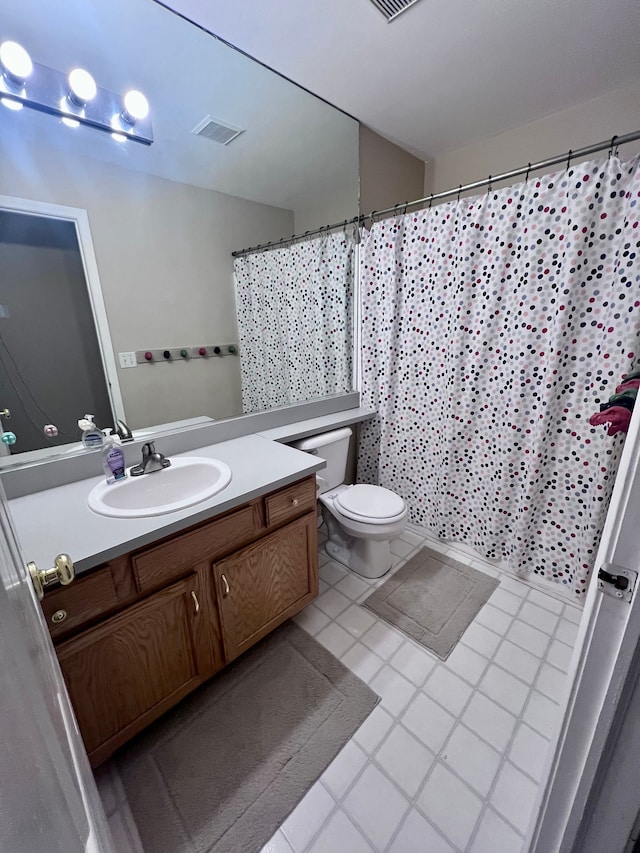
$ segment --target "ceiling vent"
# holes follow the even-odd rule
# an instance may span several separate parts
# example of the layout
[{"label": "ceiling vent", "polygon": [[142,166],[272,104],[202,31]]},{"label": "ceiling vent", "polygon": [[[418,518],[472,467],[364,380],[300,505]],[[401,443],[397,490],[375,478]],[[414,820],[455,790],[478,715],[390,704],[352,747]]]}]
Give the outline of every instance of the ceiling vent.
[{"label": "ceiling vent", "polygon": [[390,22],[403,12],[416,3],[419,0],[371,0],[372,4],[384,15],[388,22]]},{"label": "ceiling vent", "polygon": [[245,131],[232,126],[210,116],[206,116],[203,120],[198,123],[192,130],[192,134],[201,136],[218,143],[226,145]]}]

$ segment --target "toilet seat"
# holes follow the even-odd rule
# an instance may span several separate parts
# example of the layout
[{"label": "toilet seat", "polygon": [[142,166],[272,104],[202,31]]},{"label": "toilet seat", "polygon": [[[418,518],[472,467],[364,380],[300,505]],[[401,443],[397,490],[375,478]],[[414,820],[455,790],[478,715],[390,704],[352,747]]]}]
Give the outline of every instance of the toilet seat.
[{"label": "toilet seat", "polygon": [[339,513],[355,521],[364,522],[372,524],[387,524],[401,518],[406,511],[406,506],[403,498],[388,489],[374,485],[358,484],[350,487],[336,495],[334,504]]}]

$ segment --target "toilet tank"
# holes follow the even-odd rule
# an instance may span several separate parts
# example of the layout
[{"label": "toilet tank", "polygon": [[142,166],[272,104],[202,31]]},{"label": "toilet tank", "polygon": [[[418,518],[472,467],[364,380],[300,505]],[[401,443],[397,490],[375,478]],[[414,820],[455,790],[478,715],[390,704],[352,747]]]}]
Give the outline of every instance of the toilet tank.
[{"label": "toilet tank", "polygon": [[292,443],[292,447],[317,455],[326,461],[326,468],[318,472],[317,478],[319,487],[319,493],[323,493],[332,489],[343,483],[345,479],[350,438],[353,431],[348,427],[339,429],[306,438]]}]

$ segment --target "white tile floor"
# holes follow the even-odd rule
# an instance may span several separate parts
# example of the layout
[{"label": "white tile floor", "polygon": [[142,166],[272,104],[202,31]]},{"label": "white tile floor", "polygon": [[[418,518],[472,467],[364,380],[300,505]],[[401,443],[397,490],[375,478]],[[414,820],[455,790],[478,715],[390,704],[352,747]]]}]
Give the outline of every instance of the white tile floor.
[{"label": "white tile floor", "polygon": [[[299,625],[313,635],[379,694],[382,701],[260,853],[509,853],[520,853],[553,730],[559,719],[567,671],[581,610],[563,599],[503,573],[467,549],[444,545],[413,526],[392,543],[395,571],[422,545],[433,547],[500,579],[500,584],[445,663],[359,605],[382,580],[370,582],[349,573],[320,550],[321,595],[295,619]],[[143,853],[121,786],[108,767],[96,775],[119,853]]]}]

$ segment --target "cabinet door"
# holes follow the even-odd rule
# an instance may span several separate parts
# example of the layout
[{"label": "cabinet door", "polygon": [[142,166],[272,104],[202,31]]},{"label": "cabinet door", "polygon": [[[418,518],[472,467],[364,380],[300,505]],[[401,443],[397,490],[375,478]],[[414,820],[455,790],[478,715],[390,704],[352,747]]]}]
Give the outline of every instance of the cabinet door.
[{"label": "cabinet door", "polygon": [[57,647],[57,653],[86,747],[93,765],[101,763],[120,745],[196,687],[212,673],[211,647],[207,637],[206,626],[201,625],[201,585],[196,573]]},{"label": "cabinet door", "polygon": [[315,512],[302,517],[223,560],[213,564],[226,660],[232,660],[282,622],[307,605],[318,594],[317,556],[317,520]]}]

